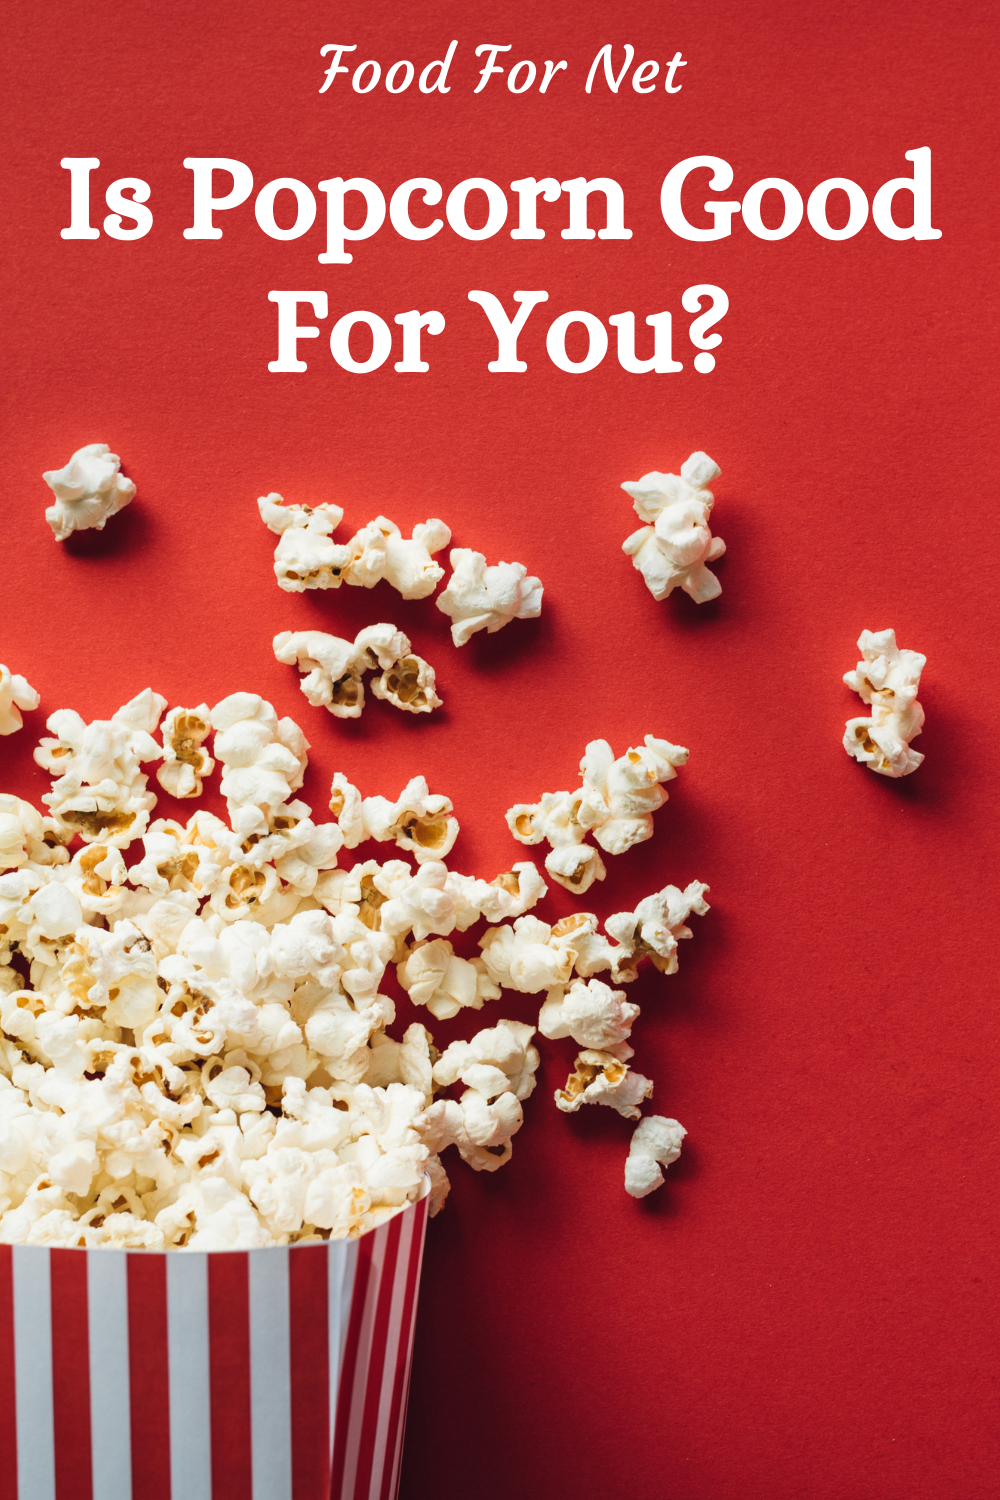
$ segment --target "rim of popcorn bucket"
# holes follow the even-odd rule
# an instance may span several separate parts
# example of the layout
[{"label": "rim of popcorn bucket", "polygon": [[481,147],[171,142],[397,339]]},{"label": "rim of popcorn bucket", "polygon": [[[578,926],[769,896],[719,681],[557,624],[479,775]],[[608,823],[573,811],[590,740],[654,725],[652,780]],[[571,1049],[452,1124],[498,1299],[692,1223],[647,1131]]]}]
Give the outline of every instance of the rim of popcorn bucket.
[{"label": "rim of popcorn bucket", "polygon": [[413,1339],[431,1184],[425,1176],[420,1197],[359,1238],[251,1250],[169,1251],[0,1245],[0,1427],[5,1441],[0,1468],[0,1500],[393,1500],[398,1490]]}]

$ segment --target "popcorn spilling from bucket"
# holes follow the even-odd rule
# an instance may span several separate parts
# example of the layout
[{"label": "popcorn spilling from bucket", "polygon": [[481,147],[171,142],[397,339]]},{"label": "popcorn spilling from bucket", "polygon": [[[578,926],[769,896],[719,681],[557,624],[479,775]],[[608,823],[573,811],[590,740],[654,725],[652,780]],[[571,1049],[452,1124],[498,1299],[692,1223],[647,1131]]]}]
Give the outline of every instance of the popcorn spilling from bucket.
[{"label": "popcorn spilling from bucket", "polygon": [[[324,822],[299,797],[310,748],[300,728],[257,695],[239,692],[210,707],[166,709],[166,700],[147,688],[104,722],[57,710],[34,757],[53,776],[44,814],[15,796],[0,799],[0,1242],[64,1246],[207,1250],[289,1244],[362,1235],[417,1198],[428,1177],[435,1212],[449,1189],[441,1154],[451,1145],[476,1170],[495,1171],[509,1160],[539,1062],[534,1026],[504,1018],[440,1052],[421,1022],[391,1038],[397,1007],[380,986],[390,964],[409,1000],[438,1022],[513,993],[543,995],[539,1031],[585,1048],[556,1104],[566,1111],[601,1102],[634,1119],[653,1084],[629,1068],[631,1028],[640,1011],[616,986],[633,980],[642,959],[669,975],[690,914],[707,912],[704,884],[667,888],[608,920],[603,935],[593,913],[577,912],[552,926],[530,912],[548,889],[533,862],[521,861],[489,882],[451,869],[445,863],[460,829],[451,800],[415,776],[395,799],[365,795],[338,772]],[[196,797],[217,762],[229,819],[198,808],[185,822],[151,818],[156,802],[145,767],[159,760],[159,782],[176,795]],[[649,736],[650,749],[629,753],[653,781],[628,804],[642,836],[672,766]],[[365,842],[387,843],[415,859],[369,859],[338,869],[338,855]],[[456,953],[451,938],[483,922],[477,958]],[[586,765],[601,763],[604,785],[615,763],[589,746]],[[624,811],[602,802],[608,820]]]}]

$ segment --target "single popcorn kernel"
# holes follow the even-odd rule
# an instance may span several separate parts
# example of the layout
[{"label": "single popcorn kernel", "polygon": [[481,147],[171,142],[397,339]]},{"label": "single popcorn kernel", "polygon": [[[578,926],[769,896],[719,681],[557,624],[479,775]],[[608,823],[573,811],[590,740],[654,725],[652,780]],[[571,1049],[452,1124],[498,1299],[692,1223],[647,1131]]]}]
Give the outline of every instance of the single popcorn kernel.
[{"label": "single popcorn kernel", "polygon": [[5,665],[0,664],[0,735],[4,736],[14,733],[22,727],[21,710],[31,711],[37,708],[40,700],[40,694],[29,685],[23,676],[12,674]]},{"label": "single popcorn kernel", "polygon": [[877,632],[863,631],[857,643],[863,655],[855,669],[843,675],[845,684],[860,694],[864,702],[872,708],[871,717],[850,719],[846,724],[843,744],[848,754],[877,773],[896,779],[912,773],[922,762],[925,756],[910,749],[909,742],[920,734],[925,720],[924,710],[916,698],[926,657],[917,652],[898,648],[893,629]]},{"label": "single popcorn kernel", "polygon": [[682,464],[680,476],[652,471],[636,482],[624,482],[621,487],[632,497],[637,515],[648,524],[628,537],[623,546],[655,599],[665,599],[678,585],[698,604],[719,596],[722,586],[705,564],[722,556],[726,549],[722,539],[712,537],[708,522],[715,498],[707,486],[722,471],[705,453],[695,452]]},{"label": "single popcorn kernel", "polygon": [[111,452],[108,444],[90,444],[76,451],[62,470],[45,472],[42,477],[56,497],[55,503],[45,511],[45,517],[57,541],[65,540],[75,530],[95,528],[102,531],[108,519],[129,504],[136,492],[135,484],[120,473],[120,458]]}]

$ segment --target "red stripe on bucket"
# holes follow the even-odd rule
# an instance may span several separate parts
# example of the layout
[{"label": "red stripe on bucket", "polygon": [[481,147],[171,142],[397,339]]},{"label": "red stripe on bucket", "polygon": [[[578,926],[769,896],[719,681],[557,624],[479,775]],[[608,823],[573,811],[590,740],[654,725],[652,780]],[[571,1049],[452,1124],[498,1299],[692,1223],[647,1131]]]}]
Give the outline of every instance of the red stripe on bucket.
[{"label": "red stripe on bucket", "polygon": [[247,1252],[228,1252],[208,1256],[209,1355],[212,1450],[211,1459],[213,1500],[252,1500],[249,1293],[249,1268]]},{"label": "red stripe on bucket", "polygon": [[131,1427],[131,1453],[133,1494],[145,1500],[171,1500],[168,1339],[166,1265],[164,1254],[128,1254],[127,1267],[129,1333],[129,1376]]},{"label": "red stripe on bucket", "polygon": [[327,1500],[330,1469],[329,1397],[328,1252],[326,1244],[296,1248],[288,1257],[289,1275],[289,1325],[292,1443],[292,1500]]},{"label": "red stripe on bucket", "polygon": [[360,1438],[355,1490],[358,1500],[367,1499],[370,1491],[389,1330],[389,1326],[402,1221],[398,1214],[388,1223],[385,1254],[375,1313]]},{"label": "red stripe on bucket", "polygon": [[416,1294],[422,1257],[424,1228],[428,1199],[426,1198],[413,1207],[414,1220],[406,1276],[406,1283],[388,1429],[390,1443],[395,1439],[395,1451],[391,1458],[387,1453],[379,1500],[394,1500],[398,1484],[398,1477],[405,1426],[405,1401],[408,1393]]},{"label": "red stripe on bucket", "polygon": [[16,1399],[12,1247],[6,1244],[0,1246],[0,1441],[4,1457],[0,1464],[0,1500],[18,1500],[16,1422]]},{"label": "red stripe on bucket", "polygon": [[335,1423],[335,1442],[330,1491],[331,1500],[341,1500],[347,1455],[347,1438],[350,1425],[353,1392],[366,1297],[371,1274],[374,1235],[366,1235],[359,1240],[356,1267],[343,1361],[340,1374]]},{"label": "red stripe on bucket", "polygon": [[87,1256],[78,1249],[54,1249],[49,1252],[51,1300],[53,1411],[55,1451],[55,1483],[57,1500],[92,1500],[92,1474]]}]

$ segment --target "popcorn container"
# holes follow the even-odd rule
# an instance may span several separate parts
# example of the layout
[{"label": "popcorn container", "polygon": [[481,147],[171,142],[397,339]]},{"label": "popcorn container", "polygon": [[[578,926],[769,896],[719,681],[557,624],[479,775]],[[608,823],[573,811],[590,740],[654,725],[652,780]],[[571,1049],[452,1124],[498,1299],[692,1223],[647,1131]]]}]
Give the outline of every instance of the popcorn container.
[{"label": "popcorn container", "polygon": [[0,1245],[0,1500],[393,1500],[398,1486],[414,1326],[428,1205],[427,1196],[359,1239],[244,1251],[172,1252]]}]

